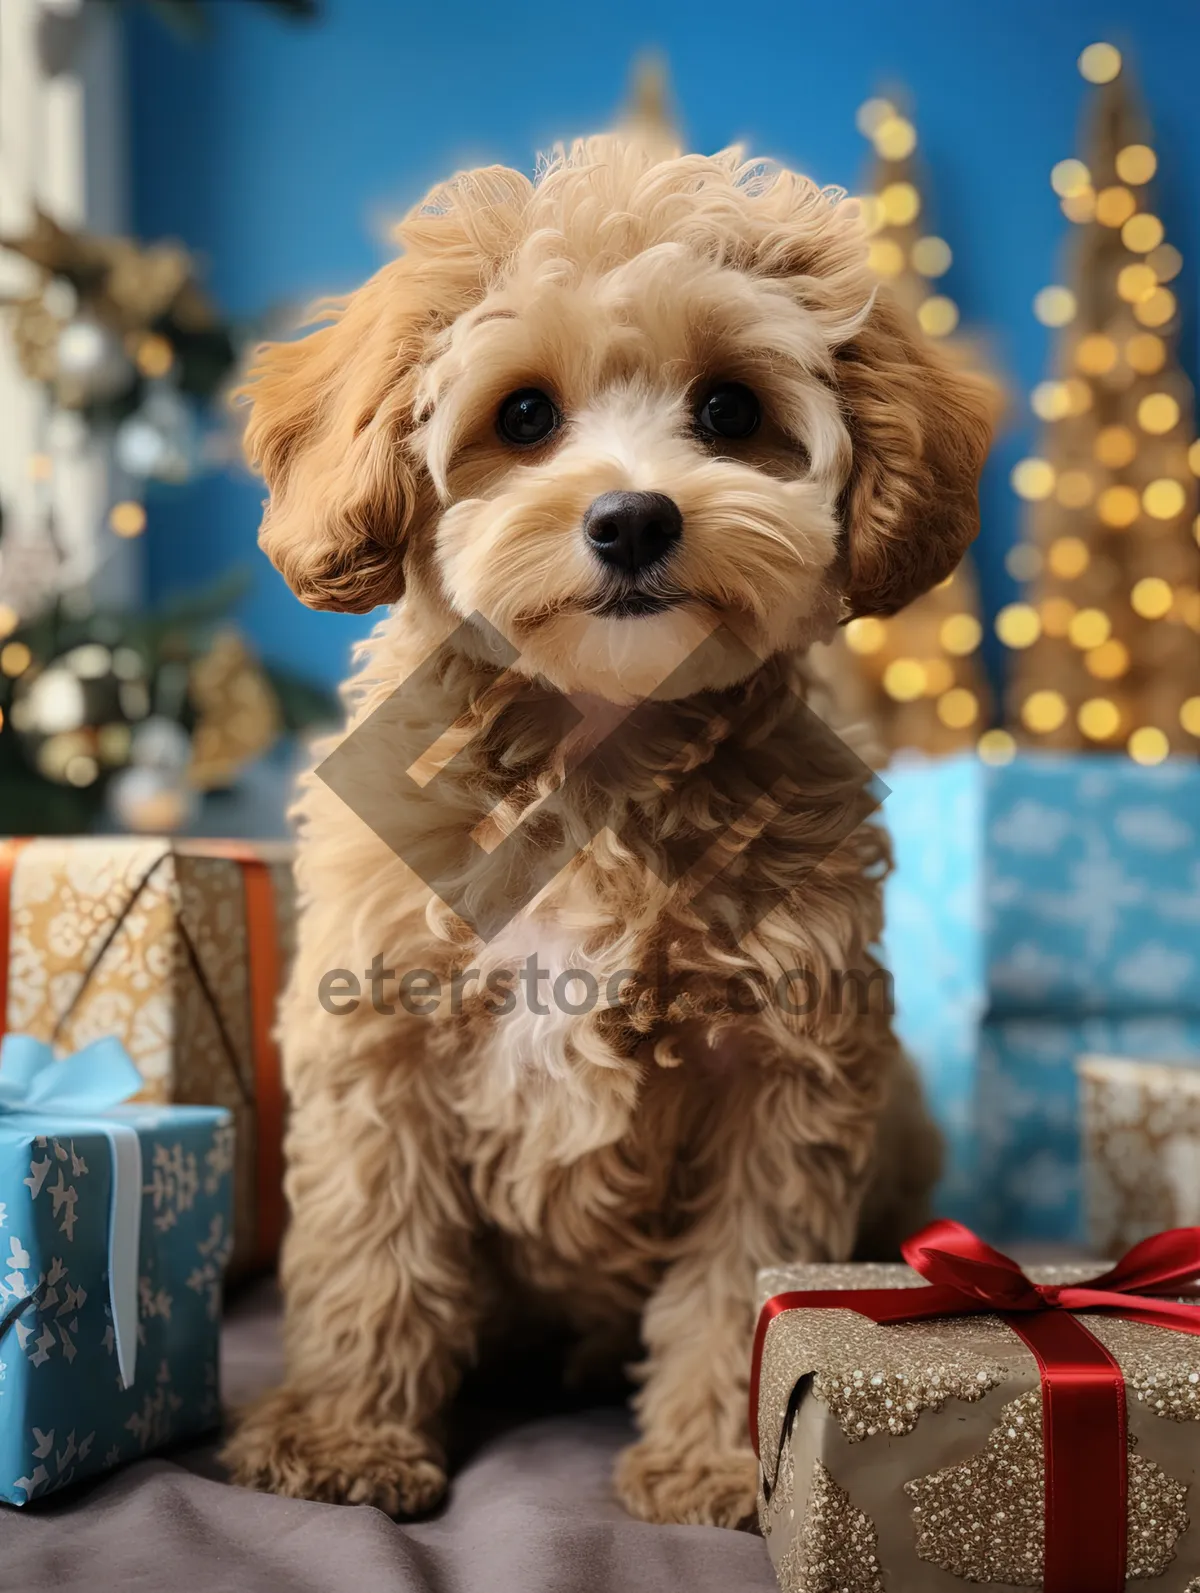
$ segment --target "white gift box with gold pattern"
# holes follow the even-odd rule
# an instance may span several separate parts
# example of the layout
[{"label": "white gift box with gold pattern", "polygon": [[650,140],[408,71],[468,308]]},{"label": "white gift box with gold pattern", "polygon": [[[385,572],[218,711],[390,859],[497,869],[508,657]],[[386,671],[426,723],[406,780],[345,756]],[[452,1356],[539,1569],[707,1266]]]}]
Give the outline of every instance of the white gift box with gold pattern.
[{"label": "white gift box with gold pattern", "polygon": [[[766,1331],[759,1389],[760,1523],[783,1593],[962,1593],[973,1582],[1002,1593],[1043,1586],[1044,1504],[1041,1380],[1036,1358],[998,1316],[978,1315],[879,1326],[855,1312],[824,1308],[780,1312]],[[1128,1576],[1169,1593],[1200,1593],[1200,1521],[1192,1524],[1200,1479],[1200,1338],[1090,1313],[1085,1326],[1115,1356],[1124,1372],[1128,1418]],[[760,1271],[759,1304],[790,1291],[918,1287],[923,1281],[904,1264],[811,1264]],[[1078,1281],[1096,1274],[1094,1266],[1028,1268],[1037,1282]]]},{"label": "white gift box with gold pattern", "polygon": [[280,845],[153,839],[54,837],[0,842],[0,1032],[29,1033],[66,1055],[105,1035],[119,1038],[145,1080],[143,1101],[224,1106],[235,1116],[237,1157],[234,1175],[235,1247],[230,1275],[272,1262],[282,1220],[281,1163],[282,1091],[272,1032],[277,993],[291,952],[295,905],[288,847]]},{"label": "white gift box with gold pattern", "polygon": [[1147,1236],[1170,1228],[1200,1225],[1200,1053],[1172,1064],[1096,1055],[1082,1056],[1077,1063],[1080,1091],[1085,1207],[1089,1244],[1095,1253],[1120,1253]]}]

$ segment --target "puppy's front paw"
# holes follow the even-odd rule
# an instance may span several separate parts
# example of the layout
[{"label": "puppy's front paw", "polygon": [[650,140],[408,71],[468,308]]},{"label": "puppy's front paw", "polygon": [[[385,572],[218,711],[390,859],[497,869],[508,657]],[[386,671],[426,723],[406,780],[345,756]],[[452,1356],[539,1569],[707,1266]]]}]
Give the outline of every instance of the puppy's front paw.
[{"label": "puppy's front paw", "polygon": [[243,1414],[221,1457],[236,1484],[291,1497],[338,1503],[374,1505],[392,1516],[415,1516],[429,1511],[444,1494],[447,1479],[433,1446],[419,1434],[394,1422],[367,1426],[339,1416],[335,1402],[305,1400],[284,1388],[260,1399]]},{"label": "puppy's front paw", "polygon": [[617,1494],[631,1514],[649,1522],[710,1525],[737,1527],[753,1520],[757,1490],[757,1463],[751,1450],[718,1451],[707,1455],[664,1448],[644,1440],[624,1450],[618,1458],[614,1478]]}]

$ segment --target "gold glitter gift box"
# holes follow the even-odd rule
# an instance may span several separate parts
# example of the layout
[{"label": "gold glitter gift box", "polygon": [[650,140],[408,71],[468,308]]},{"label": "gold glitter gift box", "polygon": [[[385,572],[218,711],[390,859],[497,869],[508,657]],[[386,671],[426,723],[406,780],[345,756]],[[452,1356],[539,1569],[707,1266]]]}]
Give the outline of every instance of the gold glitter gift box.
[{"label": "gold glitter gift box", "polygon": [[[1042,1587],[1045,1509],[1040,1372],[1032,1353],[997,1315],[962,1316],[880,1326],[848,1309],[785,1310],[771,1321],[763,1346],[759,1387],[760,1523],[783,1593],[949,1593],[978,1582],[999,1593]],[[1167,1593],[1200,1593],[1200,1522],[1190,1523],[1200,1492],[1200,1359],[1200,1338],[1091,1312],[1080,1319],[1120,1364],[1125,1379],[1128,1432],[1127,1579],[1144,1578]],[[812,1265],[768,1269],[759,1274],[759,1305],[790,1291],[919,1287],[923,1281],[907,1265]],[[1028,1268],[1029,1277],[1040,1284],[1081,1281],[1097,1271],[1092,1267]]]},{"label": "gold glitter gift box", "polygon": [[288,847],[269,844],[96,837],[0,841],[0,1032],[31,1034],[66,1055],[108,1034],[119,1038],[143,1077],[142,1101],[224,1106],[233,1112],[236,1140],[234,1179],[235,1245],[229,1276],[244,1274],[273,1262],[282,1223],[281,1149],[283,1098],[271,1028],[279,985],[292,948],[294,898]]}]

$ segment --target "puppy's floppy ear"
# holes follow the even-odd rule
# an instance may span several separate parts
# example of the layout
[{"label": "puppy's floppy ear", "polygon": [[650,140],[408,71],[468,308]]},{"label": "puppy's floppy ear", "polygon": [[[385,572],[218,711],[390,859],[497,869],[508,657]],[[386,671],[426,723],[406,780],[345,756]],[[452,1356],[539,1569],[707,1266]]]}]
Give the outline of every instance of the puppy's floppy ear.
[{"label": "puppy's floppy ear", "polygon": [[925,339],[900,308],[881,289],[863,328],[837,352],[838,374],[852,439],[854,465],[843,497],[847,602],[853,615],[892,614],[951,574],[979,530],[978,483],[998,409],[998,391],[986,377],[963,370],[944,352]]},{"label": "puppy's floppy ear", "polygon": [[259,535],[259,543],[303,602],[314,608],[361,612],[399,597],[404,588],[403,557],[406,534],[429,488],[405,441],[412,427],[417,371],[428,327],[436,319],[429,276],[403,257],[386,266],[347,300],[321,307],[330,323],[294,342],[263,345],[238,396],[251,407],[243,444],[250,464],[264,476],[270,492]]}]

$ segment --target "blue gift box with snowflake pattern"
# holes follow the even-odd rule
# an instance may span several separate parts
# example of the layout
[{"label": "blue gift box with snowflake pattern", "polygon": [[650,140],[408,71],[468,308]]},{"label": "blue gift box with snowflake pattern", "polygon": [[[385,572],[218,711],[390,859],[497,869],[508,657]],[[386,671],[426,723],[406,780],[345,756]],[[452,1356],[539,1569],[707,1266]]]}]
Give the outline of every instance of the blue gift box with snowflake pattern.
[{"label": "blue gift box with snowflake pattern", "polygon": [[31,1112],[0,1117],[0,1499],[19,1505],[162,1446],[201,1433],[219,1421],[218,1340],[223,1272],[231,1247],[233,1129],[229,1113],[219,1108],[180,1106],[121,1106],[104,1115],[134,1128],[141,1148],[141,1215],[137,1275],[136,1375],[127,1389],[119,1373],[107,1273],[114,1157],[103,1128],[54,1113],[39,1122]]},{"label": "blue gift box with snowflake pattern", "polygon": [[1099,1051],[1158,1060],[1200,1059],[1200,765],[1180,761],[1143,769],[1126,758],[1099,755],[1023,756],[1004,766],[987,767],[971,756],[892,766],[883,816],[893,836],[897,866],[888,886],[886,950],[895,981],[898,1031],[920,1065],[947,1140],[948,1162],[940,1209],[979,1226],[994,1239],[1075,1239],[1080,1235],[1078,1103],[1074,1064],[1080,1053]]}]

